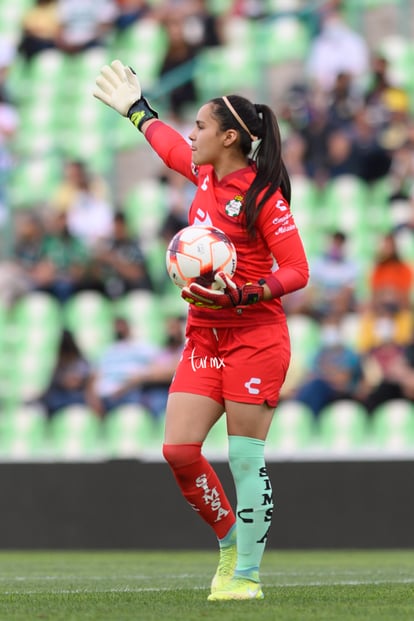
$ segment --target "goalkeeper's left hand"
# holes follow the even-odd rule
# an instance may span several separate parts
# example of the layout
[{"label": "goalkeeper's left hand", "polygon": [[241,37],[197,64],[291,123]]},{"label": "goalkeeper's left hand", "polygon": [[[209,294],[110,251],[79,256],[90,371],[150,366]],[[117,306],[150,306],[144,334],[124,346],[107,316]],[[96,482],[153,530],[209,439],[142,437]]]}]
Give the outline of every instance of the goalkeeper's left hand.
[{"label": "goalkeeper's left hand", "polygon": [[235,282],[225,272],[221,271],[216,274],[214,283],[211,289],[194,282],[182,289],[181,297],[187,302],[195,306],[214,309],[233,308],[237,306],[241,306],[253,304],[263,300],[264,292],[264,286],[258,283],[254,284],[250,283],[241,286],[237,286]]},{"label": "goalkeeper's left hand", "polygon": [[115,60],[109,65],[105,65],[101,70],[96,80],[96,86],[93,92],[93,95],[107,105],[114,109],[122,115],[126,117],[132,105],[141,99],[141,87],[138,79],[136,75],[129,67],[125,67],[120,60]]}]

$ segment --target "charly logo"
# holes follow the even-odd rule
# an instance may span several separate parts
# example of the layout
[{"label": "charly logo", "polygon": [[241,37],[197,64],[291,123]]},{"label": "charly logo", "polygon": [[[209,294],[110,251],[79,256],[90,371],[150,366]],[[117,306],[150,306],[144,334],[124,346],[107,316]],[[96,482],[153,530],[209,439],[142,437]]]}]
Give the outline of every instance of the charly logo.
[{"label": "charly logo", "polygon": [[239,195],[236,195],[235,197],[226,204],[225,209],[226,214],[231,217],[236,217],[240,214],[243,204],[243,196]]},{"label": "charly logo", "polygon": [[203,191],[206,191],[208,188],[209,180],[210,182],[209,175],[206,175],[206,176],[203,181],[200,187]]},{"label": "charly logo", "polygon": [[261,379],[259,378],[253,377],[243,385],[248,389],[249,394],[259,394],[259,389],[253,386],[257,386],[261,384]]}]

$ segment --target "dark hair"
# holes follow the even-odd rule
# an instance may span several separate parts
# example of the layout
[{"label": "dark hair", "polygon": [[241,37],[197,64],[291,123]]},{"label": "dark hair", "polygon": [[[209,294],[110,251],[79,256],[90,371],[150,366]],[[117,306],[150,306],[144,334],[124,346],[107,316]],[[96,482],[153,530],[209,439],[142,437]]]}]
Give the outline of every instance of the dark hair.
[{"label": "dark hair", "polygon": [[[252,149],[252,135],[257,137],[260,141],[252,155],[257,167],[257,174],[246,194],[243,207],[247,232],[251,237],[255,237],[255,223],[260,212],[265,203],[279,188],[288,203],[291,198],[291,191],[290,180],[282,156],[282,148],[280,132],[276,117],[270,107],[264,104],[254,104],[244,97],[237,95],[231,95],[227,98],[248,129],[250,134],[243,127],[232,113],[222,98],[215,98],[209,101],[213,106],[213,116],[217,119],[221,130],[236,129],[240,132],[240,148],[247,157]],[[259,202],[256,202],[260,193],[264,193]]]}]

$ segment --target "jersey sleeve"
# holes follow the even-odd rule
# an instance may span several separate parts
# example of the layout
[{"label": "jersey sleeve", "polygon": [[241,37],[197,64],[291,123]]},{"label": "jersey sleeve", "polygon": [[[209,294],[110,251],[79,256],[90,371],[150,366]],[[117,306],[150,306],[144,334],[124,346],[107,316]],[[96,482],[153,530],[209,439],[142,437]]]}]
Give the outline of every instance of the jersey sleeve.
[{"label": "jersey sleeve", "polygon": [[273,274],[283,288],[283,295],[305,287],[309,279],[309,267],[304,247],[288,203],[279,191],[265,204],[258,218],[258,226],[278,266]]},{"label": "jersey sleeve", "polygon": [[153,149],[163,161],[167,167],[181,174],[194,184],[197,184],[197,168],[192,162],[191,148],[184,138],[175,129],[161,121],[157,120],[149,126],[145,134],[146,139]]}]

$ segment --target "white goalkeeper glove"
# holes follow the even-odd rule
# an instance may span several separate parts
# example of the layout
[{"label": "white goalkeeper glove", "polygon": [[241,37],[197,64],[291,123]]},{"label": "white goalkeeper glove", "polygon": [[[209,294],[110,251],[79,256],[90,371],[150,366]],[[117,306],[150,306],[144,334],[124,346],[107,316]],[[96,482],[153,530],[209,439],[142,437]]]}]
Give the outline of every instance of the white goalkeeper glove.
[{"label": "white goalkeeper glove", "polygon": [[125,117],[129,117],[133,124],[140,130],[143,123],[152,118],[158,118],[157,112],[151,108],[146,100],[141,93],[141,86],[135,72],[129,67],[124,66],[120,60],[115,60],[109,65],[105,65],[101,70],[96,80],[96,86],[93,91],[93,95],[98,99]]}]

